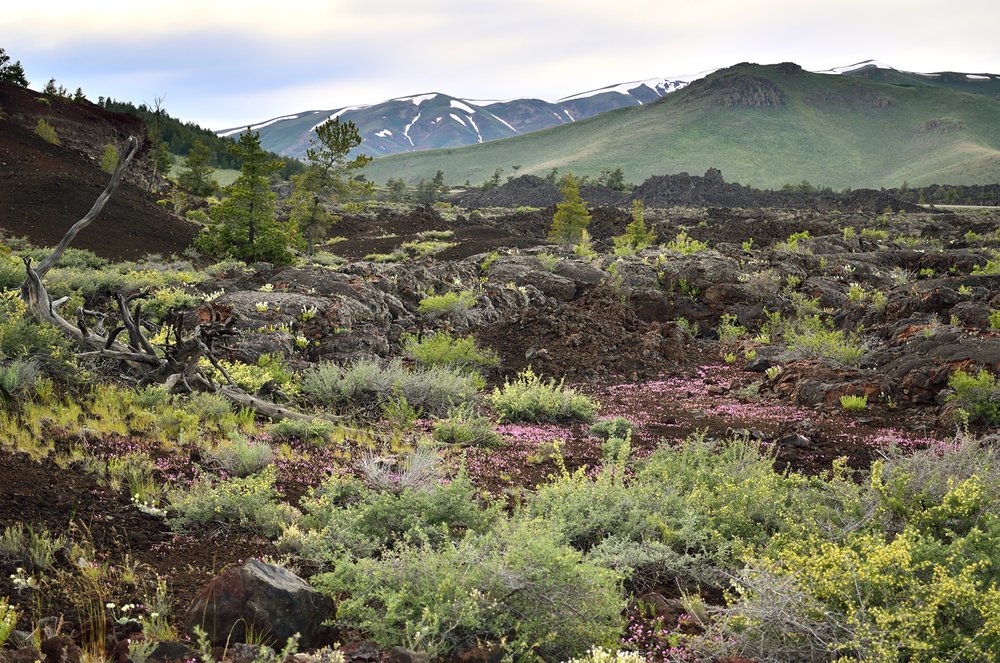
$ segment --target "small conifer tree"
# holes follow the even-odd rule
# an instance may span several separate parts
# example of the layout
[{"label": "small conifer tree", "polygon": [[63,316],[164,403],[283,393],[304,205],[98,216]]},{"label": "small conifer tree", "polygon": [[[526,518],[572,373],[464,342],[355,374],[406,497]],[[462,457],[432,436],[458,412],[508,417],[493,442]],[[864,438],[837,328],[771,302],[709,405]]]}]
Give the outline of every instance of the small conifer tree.
[{"label": "small conifer tree", "polygon": [[627,226],[623,235],[613,238],[616,253],[623,254],[630,254],[648,247],[654,244],[656,240],[655,234],[646,224],[644,218],[644,207],[642,201],[634,199],[632,209],[632,220]]},{"label": "small conifer tree", "polygon": [[119,158],[118,151],[114,145],[109,143],[104,146],[104,148],[101,159],[101,167],[103,171],[110,174],[113,173],[117,165]]},{"label": "small conifer tree", "polygon": [[54,127],[49,122],[42,118],[40,118],[36,124],[35,133],[45,141],[54,145],[60,145],[60,141]]},{"label": "small conifer tree", "polygon": [[583,231],[588,228],[591,217],[580,195],[579,187],[576,180],[572,174],[567,174],[563,181],[561,189],[563,201],[558,204],[549,233],[549,240],[565,244],[571,244],[580,240]]}]

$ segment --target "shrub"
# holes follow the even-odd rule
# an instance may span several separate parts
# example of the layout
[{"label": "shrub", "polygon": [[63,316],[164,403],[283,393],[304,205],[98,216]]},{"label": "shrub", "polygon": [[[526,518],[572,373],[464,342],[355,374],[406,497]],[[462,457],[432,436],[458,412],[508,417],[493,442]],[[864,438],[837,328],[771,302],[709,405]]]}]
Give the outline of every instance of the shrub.
[{"label": "shrub", "polygon": [[166,315],[175,311],[193,309],[202,303],[202,297],[192,294],[177,286],[169,286],[157,290],[152,297],[143,302],[143,312],[156,320],[163,320]]},{"label": "shrub", "polygon": [[170,505],[173,513],[168,522],[175,531],[237,531],[274,537],[280,533],[283,527],[291,522],[297,514],[293,508],[278,502],[278,496],[274,486],[275,471],[272,465],[260,473],[247,477],[229,479],[214,483],[204,478],[192,484],[189,488],[176,490],[169,495]]},{"label": "shrub", "polygon": [[302,379],[302,392],[318,403],[339,407],[367,405],[373,402],[384,404],[390,399],[402,396],[411,407],[418,408],[429,414],[443,414],[450,406],[463,403],[474,397],[478,389],[475,377],[445,366],[435,366],[405,370],[398,359],[383,367],[380,363],[370,360],[360,360],[347,367],[340,367],[330,363],[322,363],[305,372]]},{"label": "shrub", "polygon": [[54,145],[61,145],[60,141],[55,129],[50,123],[43,118],[40,118],[37,123],[35,129],[35,134],[47,142]]},{"label": "shrub", "polygon": [[514,660],[561,660],[584,653],[593,646],[613,646],[621,634],[624,603],[615,574],[585,561],[579,553],[563,545],[537,523],[513,523],[484,534],[470,534],[459,541],[436,548],[426,543],[407,543],[378,559],[345,560],[334,572],[314,577],[314,582],[324,593],[341,598],[337,618],[368,633],[384,647],[398,644],[429,653],[433,659],[444,658],[458,650],[472,646],[501,645]]},{"label": "shrub", "polygon": [[118,164],[119,156],[117,148],[113,144],[109,143],[104,146],[100,162],[103,171],[109,174],[113,173]]},{"label": "shrub", "polygon": [[19,358],[9,362],[0,362],[0,404],[13,404],[27,399],[34,395],[34,388],[39,376],[39,371],[35,362],[24,358]]},{"label": "shrub", "polygon": [[555,383],[554,379],[545,382],[529,368],[519,373],[514,382],[505,381],[503,388],[495,388],[489,399],[491,405],[503,421],[563,422],[568,421],[593,421],[598,405],[595,401],[571,388],[564,387],[564,382]]},{"label": "shrub", "polygon": [[502,442],[502,438],[495,430],[492,421],[486,417],[478,414],[470,405],[449,408],[447,418],[435,422],[432,435],[434,439],[441,443],[462,446],[481,446],[490,448],[499,446]]},{"label": "shrub", "polygon": [[304,442],[311,442],[319,444],[325,443],[338,427],[333,423],[318,419],[307,421],[288,419],[283,419],[270,425],[267,430],[275,439],[298,439]]},{"label": "shrub", "polygon": [[448,331],[438,331],[431,335],[420,337],[409,335],[403,336],[404,354],[424,366],[447,366],[462,370],[480,371],[494,367],[500,362],[497,355],[489,349],[483,350],[477,348],[474,338],[470,336],[454,338]]},{"label": "shrub", "polygon": [[1000,387],[995,376],[981,368],[975,375],[971,375],[961,370],[956,371],[949,377],[948,386],[955,392],[947,400],[957,403],[968,415],[971,420],[992,424],[1000,423]]},{"label": "shrub", "polygon": [[668,250],[676,251],[684,255],[690,255],[707,249],[707,243],[691,238],[685,231],[681,231],[674,239],[666,244],[664,248]]},{"label": "shrub", "polygon": [[840,398],[840,404],[843,410],[849,412],[860,412],[866,410],[868,402],[868,398],[867,395],[842,395]]},{"label": "shrub", "polygon": [[788,355],[792,357],[821,357],[848,366],[858,366],[866,350],[857,336],[849,336],[841,330],[830,329],[816,316],[811,316],[798,322],[793,328],[786,330],[785,339]]},{"label": "shrub", "polygon": [[263,442],[255,440],[248,440],[241,437],[234,442],[226,441],[215,446],[206,453],[206,460],[211,465],[231,476],[244,477],[254,474],[262,470],[272,462],[274,457],[273,451],[269,445]]},{"label": "shrub", "polygon": [[738,324],[736,316],[732,314],[725,314],[721,316],[720,321],[717,327],[717,333],[721,342],[729,342],[736,341],[746,336],[748,332],[746,328]]},{"label": "shrub", "polygon": [[647,227],[644,217],[644,209],[642,201],[634,199],[632,207],[632,220],[626,227],[624,234],[613,238],[616,255],[633,254],[656,243],[656,233]]},{"label": "shrub", "polygon": [[475,293],[469,290],[453,291],[439,295],[430,295],[421,299],[418,305],[418,311],[423,314],[447,314],[464,313],[475,307],[477,300]]},{"label": "shrub", "polygon": [[593,436],[606,439],[611,438],[619,438],[623,439],[630,435],[636,426],[629,420],[623,417],[614,417],[616,418],[595,422],[589,429],[588,433]]},{"label": "shrub", "polygon": [[17,613],[6,597],[0,597],[0,646],[4,646],[3,645],[14,630],[17,622]]},{"label": "shrub", "polygon": [[396,490],[372,488],[352,476],[332,476],[301,502],[305,513],[300,527],[287,529],[281,543],[286,547],[299,549],[301,555],[319,564],[332,566],[344,556],[377,557],[414,537],[434,545],[460,538],[468,531],[486,532],[498,518],[498,506],[486,506],[477,499],[475,488],[463,471],[449,483],[439,482],[436,466],[428,478],[418,478],[418,474],[426,476],[428,459],[437,457],[420,451],[405,459],[395,476],[373,482]]},{"label": "shrub", "polygon": [[55,564],[55,552],[67,543],[61,536],[54,536],[45,530],[36,531],[32,528],[21,523],[17,523],[5,528],[0,537],[0,558],[10,566],[25,566],[31,571],[45,571],[52,568]]}]

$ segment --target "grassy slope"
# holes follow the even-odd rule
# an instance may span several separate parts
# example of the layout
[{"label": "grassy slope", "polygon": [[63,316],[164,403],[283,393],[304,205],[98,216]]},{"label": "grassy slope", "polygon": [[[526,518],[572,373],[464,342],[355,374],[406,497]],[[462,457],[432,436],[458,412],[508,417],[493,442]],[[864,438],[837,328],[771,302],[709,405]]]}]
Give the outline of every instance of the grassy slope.
[{"label": "grassy slope", "polygon": [[[773,66],[741,65],[711,76],[724,81],[740,74],[770,79],[782,89],[786,98],[785,106],[764,108],[722,107],[697,84],[673,94],[657,103],[613,111],[587,120],[519,137],[470,147],[398,155],[376,160],[366,172],[377,183],[396,176],[413,181],[443,170],[449,183],[482,182],[499,166],[510,172],[511,164],[522,164],[520,173],[543,174],[553,167],[596,176],[603,167],[623,167],[628,181],[640,181],[651,175],[686,171],[699,175],[712,166],[721,168],[726,179],[770,188],[804,180],[835,187],[897,186],[907,179],[909,184],[944,183],[986,183],[1000,180],[1000,101],[984,95],[967,94],[947,88],[886,85],[854,77],[811,74],[806,72],[783,73]],[[921,129],[931,120],[949,120],[930,132]],[[890,106],[876,109],[871,100],[877,97],[889,99]]]}]

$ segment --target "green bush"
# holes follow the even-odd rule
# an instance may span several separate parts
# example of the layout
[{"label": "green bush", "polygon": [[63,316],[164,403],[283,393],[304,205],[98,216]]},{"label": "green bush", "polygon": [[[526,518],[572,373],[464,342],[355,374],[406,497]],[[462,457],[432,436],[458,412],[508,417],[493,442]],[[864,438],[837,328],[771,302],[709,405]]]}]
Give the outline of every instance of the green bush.
[{"label": "green bush", "polygon": [[690,255],[707,249],[707,243],[695,239],[689,236],[685,231],[681,231],[674,239],[667,243],[664,247],[668,250],[676,251],[683,255]]},{"label": "green bush", "polygon": [[502,439],[495,430],[492,421],[486,417],[478,414],[470,405],[449,408],[448,418],[435,421],[432,435],[435,440],[442,443],[463,446],[479,446],[491,448],[500,446]]},{"label": "green bush", "polygon": [[518,375],[514,382],[505,381],[503,388],[495,388],[489,399],[490,404],[503,421],[559,422],[574,421],[588,422],[593,420],[598,406],[597,402],[565,386],[562,380],[557,385],[552,378],[546,383],[529,368]]},{"label": "green bush", "polygon": [[229,476],[246,477],[261,471],[273,461],[274,457],[273,451],[269,445],[260,441],[248,440],[241,437],[234,441],[227,441],[219,443],[205,454],[208,464],[224,472]]},{"label": "green bush", "polygon": [[966,412],[970,420],[983,422],[991,425],[1000,422],[1000,385],[994,375],[981,368],[975,375],[971,375],[961,370],[954,372],[949,378],[948,385],[955,393],[949,397],[949,402],[955,402]]},{"label": "green bush", "polygon": [[316,419],[305,421],[290,419],[284,419],[270,425],[267,430],[275,438],[280,440],[297,439],[306,442],[313,442],[319,444],[325,443],[337,428],[334,423]]},{"label": "green bush", "polygon": [[470,533],[461,540],[435,547],[425,542],[406,543],[378,559],[344,560],[333,573],[318,575],[312,580],[322,592],[340,598],[337,616],[340,623],[363,630],[384,647],[401,644],[440,659],[466,647],[501,645],[513,660],[561,660],[584,653],[593,646],[614,646],[621,634],[624,603],[615,573],[589,563],[577,552],[565,546],[538,523],[509,523],[483,534]]},{"label": "green bush", "polygon": [[35,134],[47,142],[54,145],[61,145],[60,140],[54,127],[47,121],[43,118],[40,118],[37,123],[35,129]]},{"label": "green bush", "polygon": [[454,338],[448,331],[440,331],[421,337],[414,335],[405,335],[403,339],[405,355],[423,366],[445,366],[467,371],[482,371],[496,366],[499,362],[497,355],[489,349],[483,350],[478,348],[472,336]]},{"label": "green bush", "polygon": [[614,438],[624,439],[631,434],[636,425],[626,418],[622,417],[616,417],[611,419],[599,421],[595,423],[589,428],[588,433],[593,436],[605,439]]},{"label": "green bush", "polygon": [[849,335],[842,331],[828,328],[818,316],[811,316],[798,321],[796,325],[785,331],[785,341],[788,355],[793,358],[804,357],[818,357],[828,359],[846,366],[858,366],[865,352],[861,339],[854,335]]},{"label": "green bush", "polygon": [[447,292],[440,295],[430,295],[421,299],[418,305],[418,311],[423,314],[445,314],[464,313],[475,307],[477,300],[475,293],[469,290]]},{"label": "green bush", "polygon": [[461,473],[452,481],[446,484],[431,480],[397,491],[372,489],[352,476],[333,476],[301,502],[305,513],[301,525],[286,530],[281,543],[287,548],[297,549],[300,555],[321,565],[334,566],[344,555],[362,557],[376,557],[412,538],[418,538],[436,546],[446,541],[460,538],[467,531],[485,532],[494,524],[498,516],[498,506],[485,506],[477,499],[475,489],[465,473]]},{"label": "green bush", "polygon": [[14,608],[6,597],[0,597],[0,646],[3,646],[6,641],[15,628],[17,623],[17,614]]},{"label": "green bush", "polygon": [[409,406],[433,415],[444,414],[450,406],[464,403],[476,396],[478,385],[475,377],[445,366],[417,367],[411,370],[405,370],[398,359],[385,366],[370,360],[360,360],[347,367],[341,367],[331,363],[322,363],[304,373],[302,379],[302,392],[319,404],[341,407],[362,406],[375,402],[383,405],[391,399],[403,397]]},{"label": "green bush", "polygon": [[119,156],[117,148],[113,144],[109,143],[104,146],[101,158],[101,169],[105,172],[109,174],[113,173],[118,164]]},{"label": "green bush", "polygon": [[246,477],[230,479],[213,483],[207,479],[200,479],[186,489],[177,489],[168,496],[172,513],[168,522],[175,531],[236,531],[274,537],[298,515],[292,507],[280,503],[274,486],[275,478],[274,466],[270,466],[261,473]]}]

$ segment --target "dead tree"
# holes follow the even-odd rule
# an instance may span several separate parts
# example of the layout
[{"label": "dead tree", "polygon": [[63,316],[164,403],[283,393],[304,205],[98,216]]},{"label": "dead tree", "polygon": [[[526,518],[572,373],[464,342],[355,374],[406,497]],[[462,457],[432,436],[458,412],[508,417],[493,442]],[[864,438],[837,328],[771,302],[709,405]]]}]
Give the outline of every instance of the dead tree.
[{"label": "dead tree", "polygon": [[[118,361],[137,374],[139,384],[164,384],[170,392],[211,391],[220,393],[235,403],[272,419],[333,420],[330,416],[312,415],[290,409],[246,392],[235,385],[217,358],[215,345],[237,335],[234,315],[223,320],[213,315],[198,318],[191,331],[185,330],[185,316],[175,316],[171,331],[174,341],[158,352],[145,336],[142,318],[142,301],[148,294],[117,295],[117,324],[110,332],[104,333],[105,315],[79,307],[75,313],[75,324],[59,314],[59,308],[68,298],[51,300],[43,281],[46,273],[56,265],[77,234],[95,220],[121,181],[124,171],[138,151],[139,143],[135,137],[130,137],[126,154],[120,160],[109,182],[88,213],[68,230],[53,251],[34,268],[29,258],[24,258],[26,279],[22,287],[22,295],[31,314],[39,321],[50,324],[77,342],[83,351],[77,355],[82,358],[105,358]],[[223,377],[226,383],[218,385],[203,368],[200,361],[204,356]]]}]

